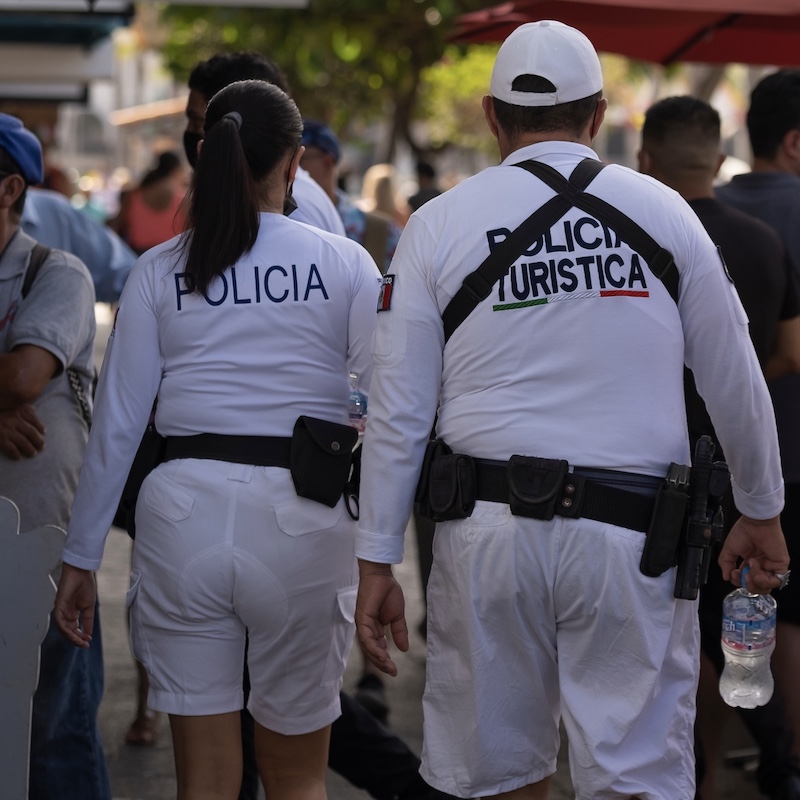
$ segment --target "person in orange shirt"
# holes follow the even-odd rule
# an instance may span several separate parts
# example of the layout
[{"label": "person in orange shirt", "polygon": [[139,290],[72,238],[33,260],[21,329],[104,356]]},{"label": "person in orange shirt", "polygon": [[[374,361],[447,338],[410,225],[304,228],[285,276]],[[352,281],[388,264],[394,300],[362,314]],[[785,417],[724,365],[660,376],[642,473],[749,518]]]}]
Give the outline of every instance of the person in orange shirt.
[{"label": "person in orange shirt", "polygon": [[121,206],[118,215],[108,222],[109,226],[119,234],[138,255],[184,231],[185,217],[182,207],[186,189],[186,177],[184,168],[178,155],[171,151],[164,151],[158,157],[156,166],[145,174],[138,187],[122,193]]}]

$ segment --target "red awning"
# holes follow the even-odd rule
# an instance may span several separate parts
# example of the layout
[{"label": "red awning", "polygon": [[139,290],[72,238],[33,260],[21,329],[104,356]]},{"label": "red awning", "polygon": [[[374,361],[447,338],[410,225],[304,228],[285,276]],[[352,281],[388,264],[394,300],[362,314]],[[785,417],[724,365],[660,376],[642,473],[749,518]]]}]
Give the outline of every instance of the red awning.
[{"label": "red awning", "polygon": [[457,30],[450,40],[458,42],[480,42],[501,41],[516,27],[522,23],[544,19],[559,20],[584,32],[599,51],[665,64],[681,61],[716,63],[738,62],[759,65],[800,66],[800,0],[511,0],[500,5],[463,15],[458,20]]}]

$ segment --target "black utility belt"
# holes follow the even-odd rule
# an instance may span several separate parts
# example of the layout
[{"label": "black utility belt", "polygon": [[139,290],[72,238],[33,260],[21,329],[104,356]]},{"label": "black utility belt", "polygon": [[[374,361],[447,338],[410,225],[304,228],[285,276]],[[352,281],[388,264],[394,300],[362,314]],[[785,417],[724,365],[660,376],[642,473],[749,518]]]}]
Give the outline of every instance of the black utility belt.
[{"label": "black utility belt", "polygon": [[[643,532],[647,531],[653,514],[657,486],[649,493],[633,492],[596,482],[581,474],[581,467],[575,467],[570,473],[568,461],[514,456],[507,462],[503,462],[475,459],[476,499],[492,502],[508,503],[513,514],[548,520],[556,516],[571,518],[587,518]],[[621,479],[629,473],[618,473]]]},{"label": "black utility belt", "polygon": [[[508,504],[513,515],[549,520],[556,516],[571,518],[584,517],[643,532],[647,532],[653,517],[658,480],[650,491],[629,491],[600,483],[580,474],[580,468],[570,471],[568,461],[515,455],[506,462],[477,459],[461,454],[455,454],[439,439],[428,445],[416,498],[421,513],[436,521],[469,517],[477,500]],[[637,480],[642,477],[619,472],[615,476]]]},{"label": "black utility belt", "polygon": [[292,438],[288,437],[272,437],[210,434],[199,434],[191,436],[167,437],[164,461],[187,458],[208,459],[267,467],[271,466],[289,468]]},{"label": "black utility belt", "polygon": [[317,501],[331,507],[336,506],[343,493],[350,474],[353,449],[358,439],[358,432],[351,426],[301,415],[295,423],[292,437],[275,437],[205,434],[167,438],[164,461],[183,458],[208,459],[267,467],[289,468],[298,496]]}]

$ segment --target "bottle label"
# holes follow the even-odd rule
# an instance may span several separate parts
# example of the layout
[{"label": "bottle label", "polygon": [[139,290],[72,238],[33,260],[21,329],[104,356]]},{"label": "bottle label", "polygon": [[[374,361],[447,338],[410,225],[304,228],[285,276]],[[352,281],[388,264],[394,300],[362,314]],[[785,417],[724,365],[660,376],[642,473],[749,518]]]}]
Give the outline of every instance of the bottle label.
[{"label": "bottle label", "polygon": [[749,652],[758,651],[773,646],[775,637],[776,617],[773,615],[761,620],[737,620],[724,616],[722,622],[722,643],[729,648],[741,652]]}]

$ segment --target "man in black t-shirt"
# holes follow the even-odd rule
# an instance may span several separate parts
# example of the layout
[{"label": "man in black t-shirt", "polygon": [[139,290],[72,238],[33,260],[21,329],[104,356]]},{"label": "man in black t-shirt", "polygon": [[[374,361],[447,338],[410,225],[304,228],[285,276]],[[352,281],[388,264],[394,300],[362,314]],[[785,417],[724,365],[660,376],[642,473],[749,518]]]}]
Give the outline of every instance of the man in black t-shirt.
[{"label": "man in black t-shirt", "polygon": [[[720,115],[708,104],[693,97],[671,97],[654,104],[646,114],[639,157],[639,169],[675,189],[688,201],[719,248],[729,274],[735,284],[750,321],[750,334],[764,372],[770,378],[800,367],[800,297],[793,272],[780,237],[765,223],[719,202],[714,196],[713,180],[725,157],[720,152]],[[703,656],[698,703],[698,736],[711,769],[698,768],[698,798],[713,799],[714,772],[723,716],[711,711],[712,703],[722,704],[715,685],[724,664],[720,644],[722,598],[733,588],[724,581],[716,561],[712,559],[708,584],[702,589],[699,606]],[[771,798],[800,798],[800,765],[792,753],[793,736],[778,692],[766,707],[739,711],[762,751],[758,775],[759,788]],[[717,448],[715,458],[724,459],[704,404],[695,387],[692,373],[686,370],[687,417],[692,445],[704,434],[712,435]],[[729,496],[725,509],[727,532],[738,515]]]}]

